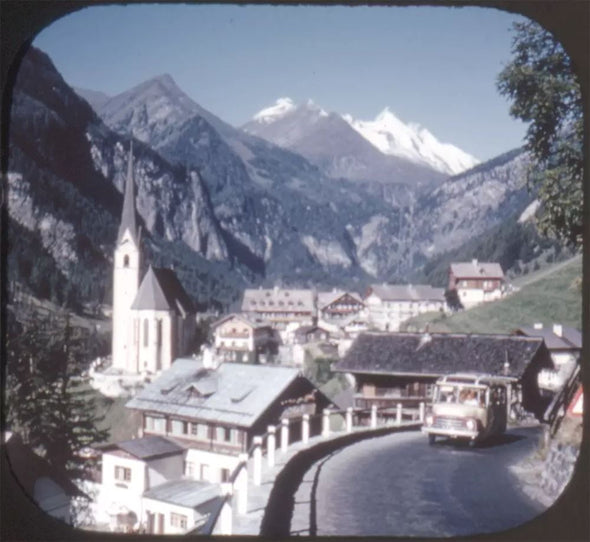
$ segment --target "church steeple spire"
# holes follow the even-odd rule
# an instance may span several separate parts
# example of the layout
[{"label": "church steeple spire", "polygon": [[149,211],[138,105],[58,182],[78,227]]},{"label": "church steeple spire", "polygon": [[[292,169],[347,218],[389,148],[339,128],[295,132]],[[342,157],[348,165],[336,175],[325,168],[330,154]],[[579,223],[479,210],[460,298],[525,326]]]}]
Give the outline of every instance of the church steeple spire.
[{"label": "church steeple spire", "polygon": [[119,243],[128,229],[132,238],[136,243],[138,241],[136,212],[135,205],[135,191],[133,175],[133,142],[131,140],[128,163],[128,170],[125,188],[122,215],[118,235]]}]

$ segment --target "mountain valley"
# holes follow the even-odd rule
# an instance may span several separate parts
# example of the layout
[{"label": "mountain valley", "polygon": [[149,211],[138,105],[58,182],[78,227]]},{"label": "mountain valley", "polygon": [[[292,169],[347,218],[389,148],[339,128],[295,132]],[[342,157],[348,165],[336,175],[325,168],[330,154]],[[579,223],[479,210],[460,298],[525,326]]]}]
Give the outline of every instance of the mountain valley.
[{"label": "mountain valley", "polygon": [[[134,139],[135,175],[138,208],[151,263],[175,267],[188,290],[202,303],[213,301],[227,307],[237,300],[244,285],[337,286],[360,291],[374,281],[405,281],[433,257],[455,249],[525,210],[535,197],[526,189],[526,157],[519,149],[451,177],[431,164],[381,152],[344,118],[311,104],[297,107],[285,102],[282,107],[297,116],[281,114],[271,122],[253,121],[242,130],[232,127],[191,100],[167,74],[151,79],[116,97],[79,89],[90,105],[69,87],[44,53],[32,47],[23,61],[14,93],[10,135],[11,157],[9,165],[9,220],[40,241],[55,274],[68,281],[83,300],[93,296],[109,303],[110,264],[122,199],[121,195],[130,137]],[[26,266],[27,256],[19,252],[19,266]],[[60,230],[60,236],[47,233]]]}]

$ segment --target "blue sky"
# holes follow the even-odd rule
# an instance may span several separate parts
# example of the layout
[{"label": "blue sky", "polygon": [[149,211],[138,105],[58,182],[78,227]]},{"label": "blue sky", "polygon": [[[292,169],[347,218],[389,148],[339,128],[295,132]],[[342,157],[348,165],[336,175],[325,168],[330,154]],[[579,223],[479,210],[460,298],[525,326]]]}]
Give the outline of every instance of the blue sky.
[{"label": "blue sky", "polygon": [[497,74],[510,59],[511,24],[520,17],[489,8],[401,7],[358,7],[246,6],[145,4],[141,5],[89,7],[56,21],[37,36],[33,44],[46,51],[69,84],[115,95],[158,74],[169,73],[191,98],[230,124],[239,126],[280,97],[290,97],[299,104],[310,98],[326,110],[350,114],[357,119],[370,120],[387,106],[404,122],[415,122],[429,129],[440,141],[453,143],[483,161],[520,145],[527,126],[509,117],[509,103],[499,95],[494,84]]}]

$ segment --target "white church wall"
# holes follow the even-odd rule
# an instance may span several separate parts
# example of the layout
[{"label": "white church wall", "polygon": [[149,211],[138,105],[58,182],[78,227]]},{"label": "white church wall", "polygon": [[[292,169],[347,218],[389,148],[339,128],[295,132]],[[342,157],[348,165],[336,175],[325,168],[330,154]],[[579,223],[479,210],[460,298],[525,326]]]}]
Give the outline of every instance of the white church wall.
[{"label": "white church wall", "polygon": [[113,302],[112,361],[113,367],[124,370],[128,370],[129,360],[131,354],[129,346],[132,340],[131,313],[130,308],[138,290],[139,280],[140,252],[128,231],[123,237],[115,250],[114,259]]},{"label": "white church wall", "polygon": [[171,341],[172,333],[171,316],[168,311],[148,310],[138,310],[133,312],[135,313],[139,328],[137,348],[138,356],[138,366],[136,370],[143,372],[156,373],[166,369],[170,366],[172,354],[171,349]]}]

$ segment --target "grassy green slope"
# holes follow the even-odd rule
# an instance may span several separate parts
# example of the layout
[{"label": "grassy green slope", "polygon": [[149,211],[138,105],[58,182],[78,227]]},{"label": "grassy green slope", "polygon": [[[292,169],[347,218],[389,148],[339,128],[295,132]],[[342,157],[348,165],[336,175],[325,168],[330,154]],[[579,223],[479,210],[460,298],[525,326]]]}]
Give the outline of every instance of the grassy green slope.
[{"label": "grassy green slope", "polygon": [[529,326],[536,322],[542,322],[547,325],[554,322],[581,329],[582,301],[581,285],[582,269],[581,257],[577,256],[567,262],[558,264],[549,269],[529,274],[523,284],[517,284],[520,290],[503,299],[447,316],[436,313],[424,314],[407,322],[402,328],[409,331],[422,330],[428,325],[431,332],[509,333],[516,328],[523,326]]}]

